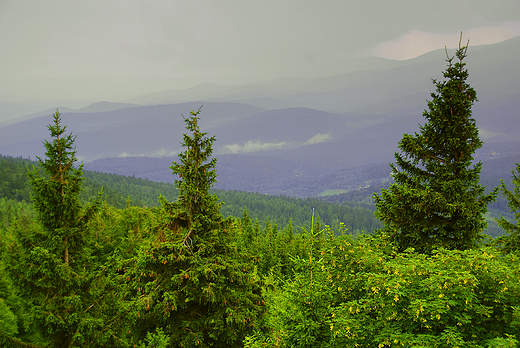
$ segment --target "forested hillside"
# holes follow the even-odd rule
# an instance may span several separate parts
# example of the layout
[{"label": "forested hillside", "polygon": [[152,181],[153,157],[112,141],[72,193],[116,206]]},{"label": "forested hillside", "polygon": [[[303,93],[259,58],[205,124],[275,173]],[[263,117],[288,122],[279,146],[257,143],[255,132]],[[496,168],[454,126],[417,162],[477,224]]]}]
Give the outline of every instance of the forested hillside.
[{"label": "forested hillside", "polygon": [[[374,206],[372,196],[388,186],[388,181],[386,184],[374,185],[344,193],[325,195],[318,198],[298,199],[289,197],[268,195],[238,191],[219,190],[215,189],[210,190],[224,203],[220,209],[224,216],[241,217],[245,208],[253,221],[258,220],[261,227],[268,220],[283,227],[291,220],[296,229],[309,225],[313,208],[323,224],[331,225],[337,230],[338,222],[344,222],[350,232],[357,233],[361,231],[369,233],[383,225],[373,216]],[[112,174],[84,171],[85,180],[84,187],[85,191],[80,195],[85,203],[103,189],[103,199],[114,207],[123,208],[128,205],[153,207],[160,206],[158,197],[162,195],[167,199],[175,199],[179,193],[176,187],[171,184]],[[36,163],[31,160],[0,155],[0,175],[2,175],[2,185],[0,197],[6,202],[15,201],[24,201],[30,212],[30,194],[31,190],[26,171]],[[504,196],[498,194],[497,201],[489,205],[489,224],[484,233],[495,237],[504,233],[496,224],[493,219],[503,216],[509,219],[513,218]],[[482,183],[485,187],[493,188],[499,185],[501,177],[508,184],[511,180],[503,173],[507,170],[500,170],[493,161]],[[505,161],[504,168],[511,167],[510,161]],[[336,204],[324,204],[324,202],[330,202]]]},{"label": "forested hillside", "polygon": [[[275,223],[283,228],[291,221],[297,232],[304,226],[309,226],[313,209],[323,224],[329,225],[337,230],[340,222],[344,222],[349,232],[356,233],[362,232],[369,233],[382,226],[373,214],[373,206],[366,204],[349,203],[340,205],[324,202],[318,199],[299,199],[288,197],[257,194],[238,191],[229,191],[212,189],[211,192],[216,195],[223,204],[220,209],[224,216],[242,217],[245,208],[253,221],[258,220],[260,226],[264,226],[267,220],[271,223]],[[103,192],[102,199],[112,206],[121,209],[127,206],[150,207],[160,207],[160,195],[169,200],[176,200],[179,192],[174,185],[118,175],[84,171],[84,190],[79,197],[85,203],[94,198],[101,189]],[[19,202],[23,202],[24,206],[31,212],[31,202],[30,198],[31,190],[27,173],[29,169],[36,165],[36,162],[20,158],[14,158],[0,155],[0,174],[2,181],[0,196],[6,202],[10,202],[13,207]]]}]

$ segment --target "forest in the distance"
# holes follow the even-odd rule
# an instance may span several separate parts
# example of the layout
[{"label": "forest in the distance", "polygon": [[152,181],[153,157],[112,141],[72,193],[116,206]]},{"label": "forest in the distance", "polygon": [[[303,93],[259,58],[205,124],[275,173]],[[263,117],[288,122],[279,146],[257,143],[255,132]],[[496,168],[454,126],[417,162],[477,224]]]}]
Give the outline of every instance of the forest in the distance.
[{"label": "forest in the distance", "polygon": [[[374,206],[356,202],[341,204],[334,204],[318,199],[302,199],[280,196],[276,196],[238,191],[231,191],[211,189],[210,192],[216,195],[223,204],[220,208],[221,213],[225,216],[241,217],[245,208],[254,223],[257,219],[259,224],[262,228],[268,220],[272,223],[285,227],[291,220],[294,227],[298,232],[302,227],[310,226],[313,208],[322,224],[331,226],[337,230],[340,221],[344,223],[349,232],[356,234],[361,232],[370,233],[382,225],[373,214]],[[156,182],[132,177],[88,171],[84,171],[83,190],[80,195],[83,204],[96,197],[101,188],[103,192],[102,200],[112,207],[123,209],[128,206],[141,207],[160,207],[160,195],[169,200],[175,200],[178,195],[178,189],[172,184]],[[33,166],[37,166],[37,162],[26,159],[0,155],[0,196],[4,208],[0,210],[0,224],[6,227],[23,212],[32,214],[30,197],[32,190],[27,173]]]},{"label": "forest in the distance", "polygon": [[[212,154],[215,139],[199,128],[201,108],[184,119],[183,151],[170,168],[175,179],[175,186],[126,177],[83,171],[76,158],[75,137],[64,126],[57,110],[49,127],[52,141],[44,141],[45,155],[34,162],[20,158],[4,157],[0,158],[0,345],[8,347],[421,347],[517,347],[520,336],[520,224],[520,164],[512,174],[512,185],[485,188],[480,181],[481,164],[473,162],[473,154],[482,144],[471,110],[477,94],[468,84],[464,60],[467,47],[459,47],[455,57],[449,58],[443,81],[433,81],[436,89],[423,116],[427,119],[416,134],[404,134],[391,167],[393,182],[369,194],[374,205],[363,203],[336,204],[316,199],[298,199],[211,189],[217,180],[216,159]],[[492,237],[482,233],[490,220],[488,208],[501,191],[512,214],[495,220],[503,235]]]}]

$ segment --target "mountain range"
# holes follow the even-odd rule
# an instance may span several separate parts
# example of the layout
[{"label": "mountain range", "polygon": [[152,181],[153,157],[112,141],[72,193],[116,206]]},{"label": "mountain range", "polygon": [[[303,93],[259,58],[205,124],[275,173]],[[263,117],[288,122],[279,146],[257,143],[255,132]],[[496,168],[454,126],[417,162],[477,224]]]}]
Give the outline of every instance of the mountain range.
[{"label": "mountain range", "polygon": [[[446,51],[437,50],[412,60],[396,61],[368,59],[363,69],[342,74],[313,79],[286,78],[258,83],[233,86],[205,84],[184,90],[167,90],[134,98],[118,103],[100,102],[78,110],[61,108],[63,124],[76,136],[77,155],[86,169],[134,176],[169,182],[174,181],[169,166],[181,149],[182,136],[185,131],[183,117],[202,106],[200,125],[203,131],[215,136],[214,153],[218,160],[218,188],[241,190],[308,197],[330,189],[347,190],[387,180],[391,161],[403,134],[416,132],[424,120],[422,114],[434,89],[432,79],[443,80],[442,72],[446,67]],[[495,159],[510,158],[520,155],[520,137],[518,133],[520,102],[520,37],[496,44],[470,47],[466,63],[470,76],[468,82],[476,89],[479,100],[472,110],[485,145],[476,153],[476,159],[484,162]],[[30,114],[0,127],[0,154],[26,157],[43,156],[42,140],[49,138],[47,126],[55,109]],[[504,167],[504,179],[508,179],[511,168]]]}]

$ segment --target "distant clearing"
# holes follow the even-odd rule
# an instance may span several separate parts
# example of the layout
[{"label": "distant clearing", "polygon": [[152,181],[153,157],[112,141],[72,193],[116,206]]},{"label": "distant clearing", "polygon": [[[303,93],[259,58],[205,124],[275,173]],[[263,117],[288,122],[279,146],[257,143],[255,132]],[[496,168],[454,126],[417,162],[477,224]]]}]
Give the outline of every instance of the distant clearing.
[{"label": "distant clearing", "polygon": [[326,190],[318,195],[318,196],[322,197],[334,195],[341,194],[349,192],[348,191],[344,189],[329,189],[331,190]]}]

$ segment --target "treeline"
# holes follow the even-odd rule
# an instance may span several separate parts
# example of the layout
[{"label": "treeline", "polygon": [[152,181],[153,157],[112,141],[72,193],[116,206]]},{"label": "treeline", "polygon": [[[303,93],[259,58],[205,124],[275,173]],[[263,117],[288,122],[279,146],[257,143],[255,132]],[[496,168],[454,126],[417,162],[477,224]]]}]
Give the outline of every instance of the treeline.
[{"label": "treeline", "polygon": [[354,203],[349,203],[342,205],[334,204],[311,198],[303,199],[298,199],[282,196],[273,196],[254,193],[247,193],[236,191],[216,191],[210,191],[218,196],[224,204],[221,208],[223,216],[240,216],[244,208],[247,208],[252,219],[262,222],[268,217],[271,222],[275,222],[285,224],[291,220],[296,232],[302,228],[312,225],[312,213],[315,212],[316,218],[319,218],[322,224],[331,226],[339,234],[339,222],[344,223],[346,229],[351,233],[357,234],[362,232],[370,233],[383,225],[376,219],[369,205]]},{"label": "treeline", "polygon": [[[28,172],[34,168],[44,175],[37,162],[19,157],[6,156],[0,154],[0,198],[3,198],[19,202],[23,202],[30,204],[31,200],[32,188],[29,181]],[[108,186],[103,186],[103,182],[99,182],[85,174],[82,186],[82,192],[79,197],[84,204],[97,195],[101,189],[104,193],[104,199],[110,205],[121,208],[128,204],[126,199],[130,196],[125,196],[117,192],[117,185],[115,190]],[[143,205],[140,201],[136,199],[132,205]]]},{"label": "treeline", "polygon": [[[303,199],[246,192],[211,189],[211,193],[215,194],[223,204],[220,209],[224,216],[242,217],[243,210],[247,209],[252,221],[258,219],[260,226],[264,226],[267,220],[283,227],[291,220],[296,232],[310,224],[313,209],[323,225],[332,226],[337,232],[339,222],[345,223],[347,230],[353,233],[363,232],[369,233],[383,226],[373,214],[375,207],[372,196],[383,188],[388,188],[391,183],[384,183],[340,194],[318,198]],[[103,189],[103,199],[110,205],[121,209],[127,206],[156,207],[160,206],[159,195],[174,201],[178,195],[178,189],[172,184],[119,175],[88,171],[84,171],[83,191],[80,195],[83,204],[94,198],[101,189]],[[26,172],[37,163],[27,159],[0,155],[1,197],[19,202],[25,202],[28,211],[32,210],[30,198],[31,189]],[[488,225],[484,233],[492,237],[497,237],[505,233],[494,221],[502,216],[508,219],[514,218],[509,208],[507,199],[502,195],[498,195],[495,201],[488,206]],[[481,179],[482,186],[493,188],[500,184],[499,179]],[[7,214],[4,210],[0,214]],[[511,181],[507,178],[506,183]]]},{"label": "treeline", "polygon": [[[297,233],[303,226],[310,226],[313,209],[323,224],[333,226],[338,231],[339,222],[344,222],[349,232],[356,233],[363,232],[370,233],[383,225],[373,216],[373,207],[362,204],[349,203],[342,205],[327,203],[317,199],[302,199],[280,196],[274,196],[237,191],[230,191],[211,189],[211,193],[216,195],[220,201],[224,203],[221,207],[221,213],[225,216],[241,217],[245,208],[253,221],[258,220],[262,228],[266,223],[268,219],[270,223],[278,223],[282,228],[291,221]],[[150,207],[160,207],[160,196],[172,201],[178,198],[178,189],[172,184],[151,181],[144,179],[104,173],[84,171],[83,190],[80,195],[80,199],[84,204],[96,197],[99,191],[103,191],[102,199],[112,206],[121,209],[127,206]],[[9,157],[0,155],[0,175],[2,179],[2,195],[6,198],[25,202],[27,208],[31,209],[30,195],[32,191],[27,172],[38,163],[26,159]]]},{"label": "treeline", "polygon": [[15,158],[7,156],[0,156],[0,197],[11,200],[18,201],[24,201],[29,202],[30,200],[31,187],[27,176],[27,172],[29,167],[35,164],[35,163],[27,159],[19,158]]},{"label": "treeline", "polygon": [[[363,232],[369,233],[382,226],[373,214],[373,206],[366,204],[345,203],[341,205],[326,203],[319,199],[302,199],[283,196],[269,195],[232,190],[224,190],[210,189],[211,193],[216,195],[223,204],[220,212],[225,216],[241,217],[246,208],[252,220],[258,220],[261,226],[265,224],[268,218],[271,223],[275,222],[284,227],[290,220],[297,231],[303,227],[311,225],[311,217],[313,209],[323,224],[333,226],[338,230],[339,222],[344,222],[349,231],[355,233]],[[95,182],[116,192],[121,196],[130,197],[130,202],[135,205],[154,207],[161,205],[158,197],[162,196],[168,200],[175,200],[179,194],[177,188],[171,184],[112,174],[85,171],[85,176]]]}]

